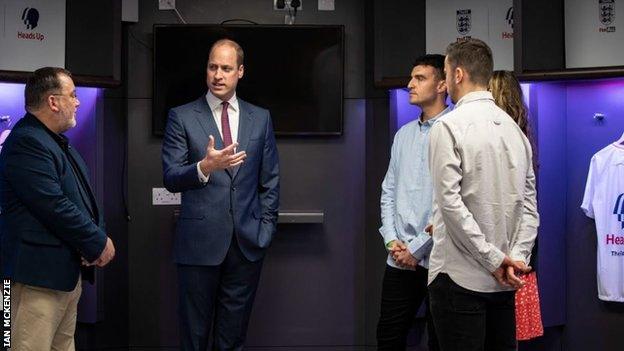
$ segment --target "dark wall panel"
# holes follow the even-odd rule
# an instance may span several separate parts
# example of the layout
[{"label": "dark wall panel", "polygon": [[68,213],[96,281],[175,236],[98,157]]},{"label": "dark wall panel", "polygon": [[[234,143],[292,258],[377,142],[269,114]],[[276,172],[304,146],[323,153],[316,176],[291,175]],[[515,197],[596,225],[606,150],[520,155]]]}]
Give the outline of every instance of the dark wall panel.
[{"label": "dark wall panel", "polygon": [[537,117],[538,174],[538,201],[540,217],[540,226],[538,234],[538,285],[540,289],[540,297],[542,309],[542,317],[545,327],[565,324],[566,319],[566,277],[564,273],[566,269],[566,248],[564,239],[566,235],[566,185],[562,178],[566,171],[566,158],[561,156],[565,154],[566,142],[566,92],[565,87],[558,84],[544,84],[530,85],[530,104],[531,114]]},{"label": "dark wall panel", "polygon": [[94,183],[94,187],[103,212],[105,217],[107,233],[114,243],[116,251],[115,259],[103,269],[98,269],[97,285],[98,291],[98,322],[94,324],[88,323],[78,323],[76,337],[76,344],[79,349],[125,348],[128,344],[128,252],[127,225],[123,187],[126,179],[125,164],[126,127],[124,99],[107,97],[108,94],[101,94],[97,115],[97,137],[98,149],[94,151],[94,156],[98,165]]},{"label": "dark wall panel", "polygon": [[365,250],[366,258],[365,262],[366,282],[365,300],[366,316],[365,320],[366,326],[366,343],[373,346],[376,342],[376,328],[380,311],[381,289],[387,255],[379,230],[381,225],[380,214],[380,206],[381,184],[385,175],[389,161],[391,144],[393,134],[389,127],[389,99],[385,98],[367,99],[366,154],[366,172],[367,176],[366,183],[366,246]]},{"label": "dark wall panel", "polygon": [[66,5],[66,68],[76,75],[97,76],[107,77],[111,79],[120,80],[121,64],[121,0],[103,1],[95,1],[67,0]]},{"label": "dark wall panel", "polygon": [[364,232],[363,212],[364,208],[364,153],[359,150],[364,143],[364,120],[365,108],[363,100],[347,100],[345,106],[345,133],[343,138],[323,142],[313,141],[304,144],[299,140],[280,140],[278,147],[280,152],[282,209],[322,209],[325,213],[325,222],[321,225],[291,224],[279,224],[277,236],[266,258],[255,307],[250,324],[248,346],[279,345],[283,346],[348,345],[359,344],[357,333],[362,330],[363,314],[362,296],[363,288],[357,280],[363,274]]},{"label": "dark wall panel", "polygon": [[374,3],[374,22],[375,26],[374,37],[375,51],[374,75],[375,81],[379,83],[383,78],[400,77],[408,77],[415,58],[425,53],[425,30],[426,26],[425,15],[425,0],[419,0],[381,1],[377,0]]},{"label": "dark wall panel", "polygon": [[537,70],[561,70],[565,68],[564,14],[564,0],[535,1],[527,0],[521,1],[515,0],[514,5],[521,3],[520,11],[515,13],[521,15],[521,56],[515,59],[521,58],[522,69],[526,71]]}]

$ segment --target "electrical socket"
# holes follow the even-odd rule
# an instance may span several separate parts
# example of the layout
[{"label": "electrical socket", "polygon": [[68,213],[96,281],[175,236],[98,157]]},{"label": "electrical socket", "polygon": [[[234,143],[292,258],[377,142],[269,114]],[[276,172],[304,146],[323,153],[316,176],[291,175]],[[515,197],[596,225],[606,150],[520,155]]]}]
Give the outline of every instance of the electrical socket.
[{"label": "electrical socket", "polygon": [[152,205],[181,205],[181,193],[172,193],[168,191],[164,188],[152,188]]},{"label": "electrical socket", "polygon": [[321,11],[334,11],[335,9],[335,5],[334,0],[318,0],[318,10]]},{"label": "electrical socket", "polygon": [[158,0],[158,6],[159,10],[174,10],[175,8],[175,0]]},{"label": "electrical socket", "polygon": [[[279,0],[273,0],[274,4],[274,10],[281,11],[293,10],[290,5],[291,1],[292,0],[284,0],[285,6],[285,7],[280,9],[280,8],[277,7],[277,1]],[[300,4],[300,5],[297,9],[298,13],[299,12],[303,10],[303,0],[299,0]]]}]

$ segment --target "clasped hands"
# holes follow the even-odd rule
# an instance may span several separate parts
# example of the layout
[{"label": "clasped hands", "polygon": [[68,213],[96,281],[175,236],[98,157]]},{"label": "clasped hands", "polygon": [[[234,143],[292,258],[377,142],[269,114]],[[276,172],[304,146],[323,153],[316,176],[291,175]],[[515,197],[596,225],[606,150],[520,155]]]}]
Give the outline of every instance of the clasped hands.
[{"label": "clasped hands", "polygon": [[[415,258],[412,255],[407,248],[407,247],[402,241],[398,240],[394,240],[388,243],[388,249],[393,259],[399,266],[407,268],[414,268],[418,265],[419,261]],[[432,237],[433,231],[433,227],[430,223],[424,230],[428,234]]]},{"label": "clasped hands", "polygon": [[238,145],[238,143],[234,143],[220,150],[216,150],[214,137],[210,135],[205,157],[200,161],[199,165],[202,172],[206,176],[215,170],[219,170],[237,166],[243,163],[243,162],[246,157],[246,151],[235,152]]},{"label": "clasped hands", "polygon": [[[521,261],[513,261],[510,257],[506,256],[505,257],[500,267],[499,267],[492,273],[495,279],[502,285],[519,289],[523,287],[525,283],[521,278],[522,275],[527,274],[533,269]],[[397,240],[393,240],[388,245],[389,252],[396,263],[402,267],[415,268],[418,262],[411,254],[403,242]],[[431,236],[433,235],[433,228],[431,224],[423,230]]]},{"label": "clasped hands", "polygon": [[398,240],[392,240],[388,245],[388,250],[396,264],[402,267],[409,268],[415,268],[419,261],[411,255],[407,247],[402,241]]},{"label": "clasped hands", "polygon": [[522,275],[530,272],[532,268],[521,261],[514,261],[506,255],[501,265],[492,273],[495,279],[502,285],[519,289],[523,287],[525,283],[521,278]]}]

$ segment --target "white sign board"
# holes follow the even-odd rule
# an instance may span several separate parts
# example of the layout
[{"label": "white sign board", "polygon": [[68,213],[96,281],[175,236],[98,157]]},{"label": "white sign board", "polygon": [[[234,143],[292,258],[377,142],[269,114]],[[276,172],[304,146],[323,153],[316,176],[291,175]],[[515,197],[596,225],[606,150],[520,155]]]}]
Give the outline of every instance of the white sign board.
[{"label": "white sign board", "polygon": [[426,4],[426,52],[444,54],[447,46],[452,42],[468,37],[481,39],[491,47],[494,59],[494,69],[513,70],[513,15],[512,0],[428,0]]},{"label": "white sign board", "polygon": [[566,68],[579,68],[613,66],[624,66],[624,19],[619,18],[624,16],[624,1],[610,0],[565,0],[565,34]]},{"label": "white sign board", "polygon": [[65,0],[0,0],[0,70],[15,71],[33,71],[41,67],[48,66],[65,67],[65,42],[66,4]]}]

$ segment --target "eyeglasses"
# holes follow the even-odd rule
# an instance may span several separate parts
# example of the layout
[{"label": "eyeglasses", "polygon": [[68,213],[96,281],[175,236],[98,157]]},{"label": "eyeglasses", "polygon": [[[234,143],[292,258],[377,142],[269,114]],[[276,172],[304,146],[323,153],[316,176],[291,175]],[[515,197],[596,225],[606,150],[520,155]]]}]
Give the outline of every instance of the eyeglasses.
[{"label": "eyeglasses", "polygon": [[77,100],[78,99],[78,95],[76,93],[72,93],[69,95],[61,94],[57,93],[55,94],[51,94],[49,95],[56,96],[64,96],[68,97],[73,100]]}]

